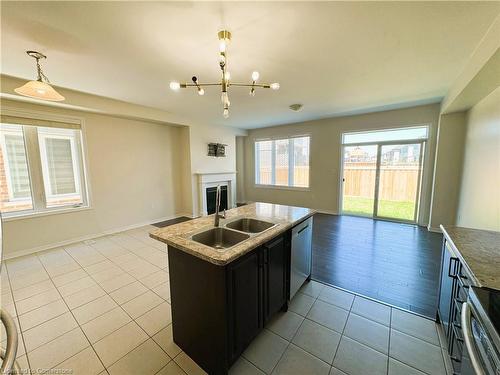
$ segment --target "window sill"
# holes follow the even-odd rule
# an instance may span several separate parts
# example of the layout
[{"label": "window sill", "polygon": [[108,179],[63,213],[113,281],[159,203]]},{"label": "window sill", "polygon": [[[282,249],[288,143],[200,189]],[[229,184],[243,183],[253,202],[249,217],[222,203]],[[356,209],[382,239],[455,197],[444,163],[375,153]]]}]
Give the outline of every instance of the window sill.
[{"label": "window sill", "polygon": [[254,187],[257,188],[262,189],[260,188],[267,189],[287,190],[296,191],[302,191],[306,192],[311,190],[309,186],[308,188],[302,187],[293,187],[287,186],[271,185],[267,185],[255,184]]},{"label": "window sill", "polygon": [[71,207],[54,209],[40,212],[20,213],[17,214],[15,213],[8,216],[3,216],[2,219],[4,222],[8,222],[18,220],[28,219],[40,217],[53,215],[64,214],[75,212],[88,210],[93,209],[89,206],[83,206],[81,207]]}]

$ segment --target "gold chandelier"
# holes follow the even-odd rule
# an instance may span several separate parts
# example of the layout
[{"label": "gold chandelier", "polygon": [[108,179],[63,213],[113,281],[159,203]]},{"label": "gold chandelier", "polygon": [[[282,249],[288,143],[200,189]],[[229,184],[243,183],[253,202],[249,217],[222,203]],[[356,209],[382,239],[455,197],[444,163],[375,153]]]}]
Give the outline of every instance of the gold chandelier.
[{"label": "gold chandelier", "polygon": [[199,95],[204,95],[205,92],[204,87],[209,86],[220,86],[222,91],[221,98],[223,109],[223,114],[224,118],[228,118],[229,114],[230,100],[229,102],[228,90],[230,86],[242,87],[246,87],[250,88],[249,95],[254,96],[256,88],[270,88],[277,91],[280,87],[279,83],[263,84],[265,83],[257,83],[260,74],[256,71],[251,74],[252,83],[248,84],[242,83],[235,83],[231,82],[231,77],[227,67],[228,63],[227,54],[227,46],[231,39],[231,33],[225,29],[218,32],[220,56],[219,57],[219,64],[222,74],[220,83],[200,83],[196,76],[192,77],[192,83],[180,83],[173,80],[170,84],[170,88],[175,91],[179,90],[180,88],[195,87]]}]

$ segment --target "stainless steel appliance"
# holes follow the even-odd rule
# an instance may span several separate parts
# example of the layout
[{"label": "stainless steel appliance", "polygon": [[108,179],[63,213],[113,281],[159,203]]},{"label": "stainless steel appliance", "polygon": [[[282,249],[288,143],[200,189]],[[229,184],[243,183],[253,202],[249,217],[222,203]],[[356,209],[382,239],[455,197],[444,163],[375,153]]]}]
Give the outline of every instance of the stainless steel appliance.
[{"label": "stainless steel appliance", "polygon": [[311,273],[312,251],[312,239],[313,217],[311,217],[292,228],[290,273],[290,298],[291,300],[306,280],[310,278]]},{"label": "stainless steel appliance", "polygon": [[461,315],[461,326],[463,349],[461,363],[460,374],[465,375],[500,375],[500,291],[496,291],[488,289],[471,287],[469,293],[468,300],[462,304]]}]

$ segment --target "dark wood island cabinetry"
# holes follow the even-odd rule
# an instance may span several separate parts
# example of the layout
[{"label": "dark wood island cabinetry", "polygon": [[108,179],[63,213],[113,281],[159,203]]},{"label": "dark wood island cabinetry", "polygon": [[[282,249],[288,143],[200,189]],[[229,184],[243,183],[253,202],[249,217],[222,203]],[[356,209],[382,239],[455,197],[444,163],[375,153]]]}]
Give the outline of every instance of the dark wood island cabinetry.
[{"label": "dark wood island cabinetry", "polygon": [[227,374],[231,366],[260,332],[272,317],[281,310],[287,310],[290,293],[290,281],[299,282],[290,272],[292,264],[291,259],[292,254],[304,262],[310,262],[310,256],[302,255],[304,245],[296,237],[292,240],[293,229],[309,220],[306,228],[312,225],[311,217],[316,211],[306,208],[257,202],[226,211],[226,218],[215,224],[214,216],[207,216],[152,231],[149,236],[168,244],[168,263],[170,283],[173,339],[178,346],[204,370],[210,374]]},{"label": "dark wood island cabinetry", "polygon": [[200,259],[172,246],[168,248],[171,290],[173,333],[175,342],[194,360],[210,374],[226,374],[230,367],[262,329],[269,319],[279,310],[287,308],[288,292],[288,278],[290,247],[290,229],[225,266],[217,265]]}]

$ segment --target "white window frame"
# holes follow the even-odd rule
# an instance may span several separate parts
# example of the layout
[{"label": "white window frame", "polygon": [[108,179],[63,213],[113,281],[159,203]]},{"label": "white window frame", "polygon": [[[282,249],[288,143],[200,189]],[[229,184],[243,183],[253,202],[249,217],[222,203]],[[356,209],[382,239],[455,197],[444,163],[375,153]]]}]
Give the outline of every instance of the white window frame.
[{"label": "white window frame", "polygon": [[[311,186],[310,174],[311,174],[311,134],[302,134],[298,135],[295,135],[283,137],[269,138],[254,138],[254,187],[259,188],[264,188],[290,190],[309,191]],[[305,138],[309,138],[308,169],[308,187],[293,186],[294,172],[294,159],[293,144],[292,140],[296,138]],[[271,184],[261,184],[257,182],[259,177],[260,171],[259,173],[260,162],[258,162],[257,142],[270,141],[272,142],[271,153]],[[275,180],[276,176],[276,141],[281,141],[283,140],[288,140],[288,185],[277,185]]]},{"label": "white window frame", "polygon": [[[43,131],[38,131],[38,137],[40,148],[40,153],[43,178],[46,195],[47,199],[67,198],[78,197],[81,195],[80,177],[80,168],[78,165],[79,158],[76,151],[75,137],[65,135],[47,134]],[[46,152],[46,138],[69,140],[70,142],[70,146],[73,170],[75,182],[75,193],[67,194],[54,194],[50,185],[48,162]]]},{"label": "white window frame", "polygon": [[[83,203],[76,205],[67,205],[50,207],[46,207],[46,200],[42,172],[43,167],[37,168],[32,166],[32,159],[39,158],[39,164],[43,164],[41,161],[40,149],[40,140],[34,146],[26,137],[26,132],[24,132],[31,191],[32,195],[32,209],[9,212],[2,212],[3,221],[10,221],[24,219],[26,218],[68,213],[73,212],[92,209],[92,194],[90,176],[88,172],[88,160],[86,138],[85,120],[81,117],[61,115],[39,111],[23,110],[5,106],[2,109],[2,115],[18,117],[35,120],[49,121],[53,121],[70,124],[74,124],[80,126],[80,137],[78,146],[81,148],[80,157],[78,158],[80,175],[80,180],[83,184],[79,187],[83,198]],[[24,125],[21,123],[12,125]],[[28,124],[24,124],[28,126],[35,126]],[[75,152],[77,146],[75,142]]]},{"label": "white window frame", "polygon": [[[6,176],[8,188],[9,188],[8,195],[9,193],[9,200],[13,202],[21,202],[27,198],[15,198],[12,193],[14,189],[13,189],[11,177],[11,168],[10,161],[8,157],[7,152],[4,156],[4,168]],[[17,133],[14,129],[9,129],[10,125],[6,124],[0,124],[0,132],[1,134],[0,141],[2,145],[2,149],[5,150],[7,149],[6,144],[5,135]],[[24,141],[24,132],[23,134],[23,143]],[[31,187],[31,181],[30,183],[30,189]],[[26,150],[26,144],[25,147]],[[29,166],[28,169],[29,171]],[[31,199],[32,201],[32,196]]]}]

